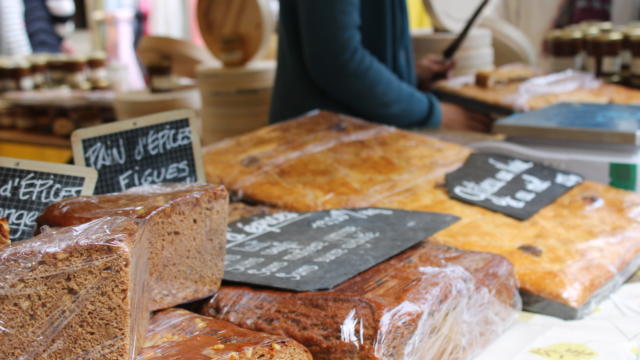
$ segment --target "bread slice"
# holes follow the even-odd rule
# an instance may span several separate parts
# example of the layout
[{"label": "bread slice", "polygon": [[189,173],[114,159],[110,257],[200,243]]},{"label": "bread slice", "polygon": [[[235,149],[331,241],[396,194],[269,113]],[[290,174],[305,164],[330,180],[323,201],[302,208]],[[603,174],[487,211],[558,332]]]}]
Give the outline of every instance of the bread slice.
[{"label": "bread slice", "polygon": [[[605,285],[620,280],[619,273],[630,265],[640,254],[640,224],[637,219],[640,195],[586,180],[526,221],[519,221],[498,213],[450,199],[444,186],[444,175],[462,165],[470,153],[470,149],[417,134],[348,117],[325,112],[318,112],[301,118],[269,126],[209,147],[205,151],[205,167],[208,180],[218,182],[250,201],[298,212],[343,208],[372,206],[447,213],[461,217],[461,221],[434,235],[432,241],[467,250],[500,254],[513,263],[521,288],[527,292],[575,308],[583,307]],[[523,251],[535,247],[533,252]]]},{"label": "bread slice", "polygon": [[96,220],[83,225],[48,231],[32,239],[15,243],[0,252],[0,359],[33,359],[64,360],[75,359],[126,360],[133,359],[143,338],[148,319],[148,305],[145,291],[147,251],[145,233],[139,222],[123,216]]},{"label": "bread slice", "polygon": [[147,334],[145,346],[138,356],[138,360],[173,360],[178,359],[201,360],[251,360],[255,359],[270,360],[312,360],[311,355],[308,350],[295,341],[281,336],[270,335],[240,328],[228,322],[198,315],[182,309],[170,309],[156,314],[152,319]]},{"label": "bread slice", "polygon": [[492,70],[480,71],[476,73],[475,80],[476,85],[482,88],[491,88],[500,85],[509,84],[509,83],[527,80],[535,76],[535,71],[533,68],[524,66],[508,66]]},{"label": "bread slice", "polygon": [[219,287],[223,275],[224,257],[226,250],[226,229],[228,205],[228,196],[224,187],[214,185],[170,184],[135,188],[123,193],[116,194],[70,198],[54,204],[45,209],[37,221],[40,226],[46,225],[51,227],[66,226],[84,223],[101,217],[118,215],[142,219],[146,221],[151,240],[149,262],[151,309],[157,310],[204,298],[213,294]]},{"label": "bread slice", "polygon": [[10,228],[7,219],[3,218],[0,218],[0,249],[4,248],[10,244]]},{"label": "bread slice", "polygon": [[520,305],[516,282],[511,264],[498,255],[468,252],[425,242],[347,281],[330,291],[299,293],[269,290],[259,290],[246,287],[224,286],[203,309],[203,313],[249,329],[290,337],[304,345],[312,352],[314,359],[336,360],[349,359],[468,359],[500,335],[514,320]]}]

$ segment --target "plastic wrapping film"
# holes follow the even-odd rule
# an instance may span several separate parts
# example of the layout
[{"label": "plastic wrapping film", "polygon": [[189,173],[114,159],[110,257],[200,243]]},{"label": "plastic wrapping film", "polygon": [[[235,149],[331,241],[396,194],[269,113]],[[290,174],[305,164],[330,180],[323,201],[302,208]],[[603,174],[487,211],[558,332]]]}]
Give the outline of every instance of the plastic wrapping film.
[{"label": "plastic wrapping film", "polygon": [[177,309],[170,309],[157,314],[152,318],[148,331],[144,347],[138,356],[138,360],[173,360],[178,359],[201,360],[250,360],[254,359],[271,360],[312,360],[311,355],[307,349],[293,340],[280,336],[275,336],[240,328],[227,322],[195,314],[185,310]]},{"label": "plastic wrapping film", "polygon": [[591,74],[579,72],[572,70],[566,70],[566,71],[533,78],[520,84],[514,97],[507,100],[514,104],[515,108],[521,110],[529,110],[536,109],[551,105],[560,101],[571,102],[609,103],[612,100],[605,94],[598,93],[598,89],[603,85],[601,81],[597,79]]},{"label": "plastic wrapping film", "polygon": [[203,309],[204,313],[249,329],[291,337],[304,345],[312,352],[314,359],[402,359],[406,360],[431,359],[468,359],[485,347],[511,324],[520,308],[520,300],[512,266],[504,258],[492,254],[468,252],[425,242],[347,281],[330,291],[298,293],[269,290],[257,290],[245,287],[224,286]]},{"label": "plastic wrapping film", "polygon": [[483,107],[490,111],[494,108],[501,114],[504,107],[519,111],[534,110],[562,102],[598,103],[602,104],[613,103],[627,105],[640,105],[640,91],[613,84],[606,84],[597,79],[591,74],[568,70],[563,72],[534,77],[526,81],[507,84],[488,89],[476,86],[471,76],[453,78],[440,82],[436,87],[436,91],[443,96],[444,100]]},{"label": "plastic wrapping film", "polygon": [[10,228],[7,219],[3,218],[0,218],[0,249],[4,248],[10,244]]},{"label": "plastic wrapping film", "polygon": [[[271,126],[246,135],[216,144],[206,149],[205,164],[208,180],[222,183],[251,201],[294,211],[312,211],[336,208],[363,207],[382,207],[447,213],[462,217],[459,222],[435,235],[433,241],[468,250],[497,253],[504,256],[513,263],[522,290],[573,309],[594,305],[590,300],[594,294],[611,283],[621,283],[626,275],[625,271],[640,254],[640,195],[587,181],[573,189],[526,221],[519,221],[497,213],[450,199],[444,187],[444,175],[462,164],[470,152],[465,148],[403,131],[321,111],[293,121]],[[564,317],[572,317],[577,315],[563,312],[549,314]]]},{"label": "plastic wrapping film", "polygon": [[53,230],[45,229],[44,233],[32,239],[16,243],[0,252],[0,359],[88,359],[129,360],[134,359],[143,339],[148,321],[148,302],[145,290],[147,267],[147,234],[138,221],[122,217],[100,219],[83,225]]},{"label": "plastic wrapping film", "polygon": [[146,220],[151,236],[149,263],[151,310],[157,310],[204,298],[213,294],[218,288],[223,277],[224,257],[226,250],[226,232],[228,195],[224,187],[217,185],[179,184],[145,186],[131,189],[125,193],[71,198],[51,205],[45,209],[37,221],[40,226],[45,225],[52,227],[75,225],[106,216],[126,216],[140,218]]}]

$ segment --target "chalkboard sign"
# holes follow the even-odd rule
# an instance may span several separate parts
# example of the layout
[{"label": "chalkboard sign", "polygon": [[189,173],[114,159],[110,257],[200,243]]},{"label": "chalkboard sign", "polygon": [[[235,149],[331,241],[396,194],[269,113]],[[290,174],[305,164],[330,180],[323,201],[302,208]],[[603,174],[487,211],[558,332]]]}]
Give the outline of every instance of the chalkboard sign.
[{"label": "chalkboard sign", "polygon": [[194,131],[193,112],[186,110],[168,112],[77,130],[72,135],[72,141],[75,164],[95,168],[98,172],[95,194],[120,192],[136,186],[173,182],[205,182],[202,160],[202,155],[198,134]]},{"label": "chalkboard sign", "polygon": [[307,213],[284,212],[247,218],[237,221],[229,226],[224,280],[296,291],[312,291],[329,289],[424,240],[459,220],[454,215],[373,208],[366,209],[335,210]]},{"label": "chalkboard sign", "polygon": [[551,203],[569,190],[583,181],[582,176],[572,173],[558,170],[533,162],[502,155],[477,153],[470,156],[462,167],[446,176],[446,185],[449,196],[455,199],[499,212],[519,220],[526,220]]},{"label": "chalkboard sign", "polygon": [[36,219],[44,208],[57,201],[75,196],[92,194],[97,178],[97,172],[93,169],[74,166],[0,157],[0,218],[6,218],[11,229],[10,238],[13,242],[31,238],[36,226]]}]

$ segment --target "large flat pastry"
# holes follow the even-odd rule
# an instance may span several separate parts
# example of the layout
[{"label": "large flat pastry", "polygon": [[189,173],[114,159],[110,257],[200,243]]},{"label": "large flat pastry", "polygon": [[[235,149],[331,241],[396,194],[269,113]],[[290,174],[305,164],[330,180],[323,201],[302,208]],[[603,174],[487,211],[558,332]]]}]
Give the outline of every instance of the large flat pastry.
[{"label": "large flat pastry", "polygon": [[435,235],[432,241],[468,250],[498,253],[512,262],[524,294],[533,294],[532,300],[546,299],[554,302],[555,308],[539,309],[534,301],[529,302],[529,308],[565,317],[575,317],[579,314],[567,314],[566,310],[588,308],[596,293],[607,286],[619,284],[640,253],[640,195],[588,181],[576,187],[526,221],[519,221],[497,213],[450,199],[444,188],[444,175],[460,166],[471,152],[467,148],[392,128],[325,112],[321,112],[262,129],[252,133],[215,144],[205,150],[206,171],[209,182],[222,183],[229,189],[252,201],[294,211],[313,211],[333,208],[377,206],[448,213],[460,216],[461,221]]}]

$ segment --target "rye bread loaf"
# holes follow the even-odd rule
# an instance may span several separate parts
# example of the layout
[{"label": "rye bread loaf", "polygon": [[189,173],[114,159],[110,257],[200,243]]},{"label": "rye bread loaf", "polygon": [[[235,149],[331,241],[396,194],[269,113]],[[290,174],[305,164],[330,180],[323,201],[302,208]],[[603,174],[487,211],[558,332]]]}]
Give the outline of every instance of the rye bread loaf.
[{"label": "rye bread loaf", "polygon": [[138,221],[123,216],[96,220],[83,225],[47,231],[30,240],[18,242],[0,251],[0,359],[28,359],[67,360],[71,359],[130,360],[134,358],[144,337],[148,316],[148,303],[145,291],[147,264],[146,234]]},{"label": "rye bread loaf", "polygon": [[106,216],[126,216],[145,220],[151,238],[149,262],[151,310],[157,310],[204,298],[213,294],[219,287],[223,274],[223,261],[226,250],[226,228],[228,205],[228,196],[224,187],[215,185],[170,184],[135,188],[119,194],[75,197],[55,203],[46,208],[37,221],[40,226],[58,227],[79,224]]},{"label": "rye bread loaf", "polygon": [[195,314],[185,310],[177,309],[169,309],[155,315],[152,319],[148,330],[144,348],[138,356],[138,360],[174,360],[178,359],[199,360],[251,360],[255,359],[270,360],[312,360],[311,355],[308,350],[295,341],[281,336],[275,336],[244,329],[227,322]]},{"label": "rye bread loaf", "polygon": [[371,206],[448,213],[461,217],[461,221],[434,235],[432,241],[463,249],[500,254],[513,263],[521,288],[527,292],[575,308],[583,307],[598,290],[609,283],[622,281],[618,274],[640,256],[640,195],[588,181],[576,187],[526,221],[519,221],[498,213],[450,199],[444,186],[444,175],[462,165],[471,151],[466,148],[405,131],[327,112],[319,112],[301,118],[263,128],[254,132],[215,144],[205,149],[205,164],[208,181],[223,183],[230,191],[240,194],[250,201],[298,212]]},{"label": "rye bread loaf", "polygon": [[292,338],[307,347],[316,359],[338,360],[347,359],[396,359],[400,360],[437,359],[466,359],[481,350],[511,324],[520,306],[517,285],[511,264],[502,257],[491,254],[462,251],[440,245],[425,242],[360,274],[329,291],[298,293],[223,285],[219,291],[203,309],[203,313],[249,329]]}]

